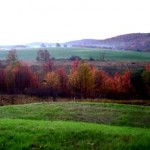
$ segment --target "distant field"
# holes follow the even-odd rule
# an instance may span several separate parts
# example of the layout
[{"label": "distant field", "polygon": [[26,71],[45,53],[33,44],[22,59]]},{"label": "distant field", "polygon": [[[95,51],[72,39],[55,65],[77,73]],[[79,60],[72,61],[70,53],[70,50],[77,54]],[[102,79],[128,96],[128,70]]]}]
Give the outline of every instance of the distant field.
[{"label": "distant field", "polygon": [[[100,60],[111,61],[150,61],[150,53],[146,52],[125,51],[114,50],[110,50],[86,48],[47,48],[51,56],[57,59],[67,59],[71,57],[72,56],[78,56],[82,58],[83,59],[88,59],[91,57],[94,59]],[[17,50],[17,52],[19,59],[24,60],[35,60],[36,58],[37,50],[39,50],[39,48],[35,48],[33,49],[23,49]],[[8,53],[8,51],[1,50],[0,53],[0,59],[5,59],[5,58]]]}]

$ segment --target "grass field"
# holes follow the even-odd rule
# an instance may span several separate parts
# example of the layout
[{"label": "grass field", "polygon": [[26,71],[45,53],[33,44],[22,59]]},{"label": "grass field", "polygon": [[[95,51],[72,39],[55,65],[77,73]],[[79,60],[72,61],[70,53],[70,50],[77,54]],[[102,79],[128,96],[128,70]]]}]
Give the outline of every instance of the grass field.
[{"label": "grass field", "polygon": [[58,102],[56,103],[37,103],[21,105],[6,106],[0,107],[0,149],[43,149],[85,149],[93,150],[106,149],[149,149],[150,145],[150,107],[146,106],[138,106],[106,103],[76,102]]},{"label": "grass field", "polygon": [[[51,56],[57,59],[67,59],[71,57],[72,56],[78,56],[82,58],[83,59],[88,59],[91,57],[98,60],[113,61],[150,61],[150,53],[148,52],[127,51],[109,50],[100,49],[84,48],[46,48],[48,49]],[[36,48],[32,49],[23,49],[17,50],[17,52],[19,59],[26,60],[35,60],[36,58],[37,50],[40,50]],[[1,49],[0,54],[0,59],[5,59],[7,54],[8,54],[8,51],[2,51]]]}]

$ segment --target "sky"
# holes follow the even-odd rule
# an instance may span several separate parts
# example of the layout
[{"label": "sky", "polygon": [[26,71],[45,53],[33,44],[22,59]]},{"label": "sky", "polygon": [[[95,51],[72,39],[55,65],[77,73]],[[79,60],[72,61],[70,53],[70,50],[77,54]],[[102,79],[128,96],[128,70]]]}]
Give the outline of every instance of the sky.
[{"label": "sky", "polygon": [[85,39],[103,39],[123,34],[134,33],[150,33],[150,0],[0,0],[0,45],[13,44],[22,44],[34,42],[65,42],[74,40]]}]

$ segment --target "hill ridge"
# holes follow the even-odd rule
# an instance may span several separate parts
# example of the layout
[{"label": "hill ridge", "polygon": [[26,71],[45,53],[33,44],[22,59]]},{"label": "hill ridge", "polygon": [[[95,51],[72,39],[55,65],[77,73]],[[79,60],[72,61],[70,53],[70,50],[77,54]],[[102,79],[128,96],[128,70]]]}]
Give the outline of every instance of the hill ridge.
[{"label": "hill ridge", "polygon": [[125,50],[142,51],[146,51],[150,52],[150,33],[130,33],[128,34],[120,35],[105,39],[101,40],[88,39],[84,39],[75,41],[67,42],[68,45],[75,47],[90,47],[101,48],[105,48],[121,50]]},{"label": "hill ridge", "polygon": [[[62,43],[59,43],[61,47],[80,47],[99,48],[103,48],[115,50],[122,50],[141,51],[145,51],[150,52],[150,33],[128,33],[130,34],[125,34],[112,37],[100,40],[101,39],[85,39],[70,41]],[[26,44],[10,45],[0,46],[0,50],[4,49],[7,50],[13,49],[32,48],[43,48],[52,47],[56,47],[57,44],[56,43],[46,42],[33,42],[31,43]]]}]

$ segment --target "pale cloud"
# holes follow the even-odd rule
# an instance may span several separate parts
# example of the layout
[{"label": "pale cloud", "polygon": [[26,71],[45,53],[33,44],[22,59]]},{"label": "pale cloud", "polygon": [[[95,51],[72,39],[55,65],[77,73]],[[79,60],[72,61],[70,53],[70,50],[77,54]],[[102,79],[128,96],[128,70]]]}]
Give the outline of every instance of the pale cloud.
[{"label": "pale cloud", "polygon": [[71,40],[86,38],[90,38],[101,39],[121,34],[137,32],[149,32],[150,22],[150,9],[149,0],[0,0],[0,44],[25,43],[37,41],[52,42],[61,42]]}]

